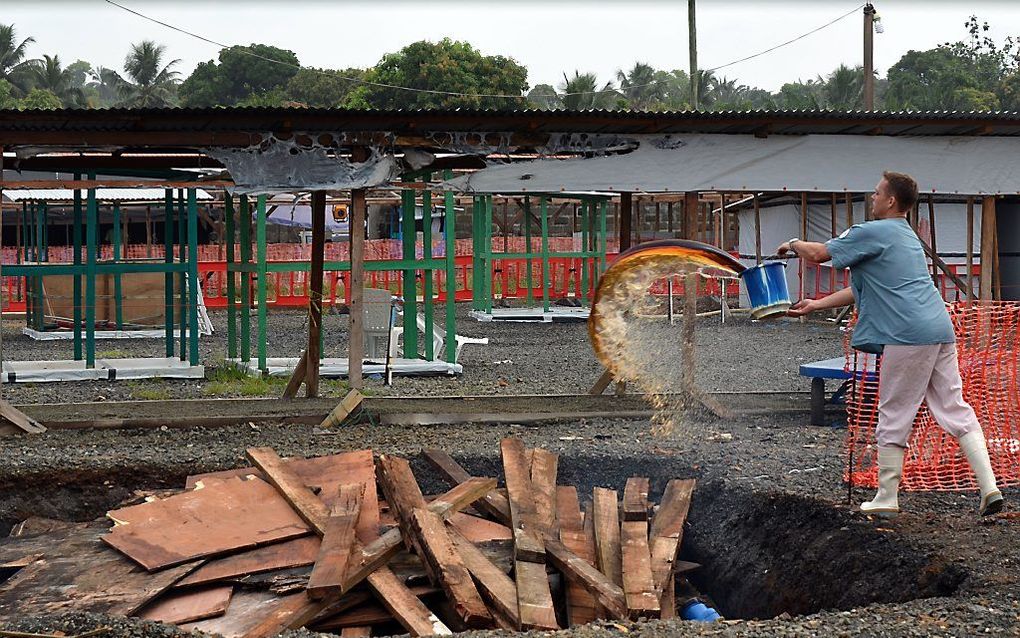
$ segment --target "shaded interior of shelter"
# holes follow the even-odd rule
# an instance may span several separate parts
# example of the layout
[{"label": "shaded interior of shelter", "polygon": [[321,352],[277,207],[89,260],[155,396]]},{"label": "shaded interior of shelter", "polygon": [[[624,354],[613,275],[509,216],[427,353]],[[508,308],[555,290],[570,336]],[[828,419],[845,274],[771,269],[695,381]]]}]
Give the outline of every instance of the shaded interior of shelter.
[{"label": "shaded interior of shelter", "polygon": [[[872,522],[851,515],[847,510],[819,500],[727,482],[703,468],[695,471],[680,459],[619,458],[560,455],[560,483],[576,485],[583,498],[597,485],[621,490],[628,476],[649,475],[653,500],[660,495],[668,479],[694,477],[698,479],[679,558],[702,565],[687,575],[702,599],[730,619],[766,619],[786,614],[799,615],[828,609],[847,610],[875,603],[892,603],[953,594],[967,576],[966,571]],[[187,475],[167,473],[164,468],[129,468],[119,472],[41,474],[0,486],[0,536],[6,536],[17,522],[32,515],[71,521],[90,521],[143,491],[181,487]],[[453,455],[474,475],[500,476],[500,458]],[[422,483],[424,493],[438,493],[449,487],[433,477]],[[411,457],[416,476],[431,477],[423,461]],[[12,576],[15,570],[0,571],[0,582]]]}]

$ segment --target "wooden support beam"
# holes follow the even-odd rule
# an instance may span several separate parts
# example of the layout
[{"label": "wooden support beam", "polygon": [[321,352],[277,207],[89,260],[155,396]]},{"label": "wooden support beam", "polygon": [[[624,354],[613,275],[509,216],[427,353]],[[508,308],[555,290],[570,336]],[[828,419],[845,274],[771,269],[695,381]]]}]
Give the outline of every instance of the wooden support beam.
[{"label": "wooden support beam", "polygon": [[[376,466],[377,480],[400,527],[404,532],[403,538],[406,548],[417,553],[424,558],[424,551],[419,539],[408,531],[412,526],[411,519],[414,509],[425,507],[425,499],[406,459],[389,455],[382,455],[377,459]],[[436,581],[436,574],[430,573],[430,578]]]},{"label": "wooden support beam", "polygon": [[968,301],[973,301],[976,297],[973,288],[974,243],[974,197],[967,197],[966,221],[967,225],[966,242],[966,279],[968,291]]},{"label": "wooden support beam", "polygon": [[363,301],[364,279],[364,253],[366,206],[365,189],[353,189],[351,194],[350,237],[350,282],[351,286],[349,324],[349,365],[348,372],[349,386],[353,389],[363,388],[362,367],[364,355],[364,312]]},{"label": "wooden support beam", "polygon": [[452,631],[420,601],[418,597],[388,568],[382,568],[369,575],[368,582],[378,599],[408,632],[412,636],[452,635]]},{"label": "wooden support beam", "polygon": [[980,267],[981,266],[979,298],[983,301],[988,301],[993,299],[995,237],[996,233],[996,201],[994,196],[986,196],[982,198],[981,221]]},{"label": "wooden support beam", "polygon": [[42,433],[46,431],[45,427],[5,400],[0,399],[0,416],[25,433],[36,434]]},{"label": "wooden support beam", "polygon": [[306,590],[309,597],[313,599],[321,599],[331,595],[340,595],[344,578],[347,572],[355,544],[357,520],[360,514],[365,485],[360,483],[343,485],[339,488],[340,496],[330,513],[325,529],[317,558],[310,575]]},{"label": "wooden support beam", "polygon": [[322,325],[323,271],[325,235],[325,205],[326,193],[322,191],[314,191],[311,195],[311,211],[312,239],[308,285],[309,311],[308,338],[306,349],[306,397],[313,398],[318,397],[320,350],[320,341]]},{"label": "wooden support beam", "polygon": [[648,536],[648,520],[624,520],[621,525],[622,570],[623,586],[627,607],[632,618],[651,618],[660,616],[660,601],[654,585]]},{"label": "wooden support beam", "polygon": [[545,564],[519,560],[514,563],[515,580],[517,590],[518,604],[522,630],[538,629],[557,629],[558,625]]},{"label": "wooden support beam", "polygon": [[506,438],[501,441],[501,452],[508,495],[514,540],[516,560],[545,563],[545,556],[535,502],[532,482],[523,442],[516,438]]},{"label": "wooden support beam", "polygon": [[647,521],[650,506],[648,497],[650,482],[648,478],[632,477],[627,480],[623,496],[623,521]]},{"label": "wooden support beam", "polygon": [[668,482],[662,498],[651,524],[650,533],[652,569],[656,590],[664,593],[672,581],[683,535],[683,529],[689,510],[696,481],[692,479],[672,480]]},{"label": "wooden support beam", "polygon": [[454,613],[468,628],[484,628],[492,625],[493,620],[472,580],[471,575],[449,535],[441,517],[423,508],[416,508],[411,515],[411,526],[404,533],[411,533],[422,550],[419,555],[428,572],[436,578],[432,583],[442,587],[451,604]]},{"label": "wooden support beam", "polygon": [[557,524],[556,519],[557,508],[556,504],[557,490],[556,486],[558,463],[558,455],[541,448],[533,449],[530,471],[538,524],[545,533],[556,533]]},{"label": "wooden support beam", "polygon": [[620,526],[617,497],[617,491],[604,488],[596,487],[593,492],[593,511],[597,564],[600,570],[609,580],[617,585],[622,585],[622,575],[620,533]]},{"label": "wooden support beam", "polygon": [[614,377],[609,370],[605,370],[599,378],[589,390],[588,394],[596,396],[602,395],[606,389],[612,382]]},{"label": "wooden support beam", "polygon": [[[446,451],[430,447],[422,452],[427,462],[442,475],[445,480],[453,485],[462,484],[472,478]],[[484,513],[503,523],[511,519],[508,501],[504,496],[493,490],[476,503],[476,507]]]},{"label": "wooden support beam", "polygon": [[619,211],[619,232],[618,236],[619,242],[619,252],[622,252],[631,247],[633,208],[632,193],[624,191],[621,195]]},{"label": "wooden support beam", "polygon": [[303,350],[296,366],[289,380],[281,397],[284,400],[290,400],[295,397],[306,377],[307,350]]},{"label": "wooden support beam", "polygon": [[[557,518],[560,540],[566,548],[593,566],[595,562],[594,538],[590,541],[585,532],[577,491],[574,486],[558,486],[557,491]],[[566,585],[566,616],[569,626],[587,624],[597,618],[597,604],[593,596],[579,584],[568,578]]]},{"label": "wooden support beam", "polygon": [[322,500],[308,488],[292,469],[288,468],[285,463],[271,447],[249,448],[246,452],[246,456],[255,467],[263,472],[266,478],[292,507],[297,514],[321,536],[324,534],[330,514]]},{"label": "wooden support beam", "polygon": [[700,208],[699,194],[696,192],[687,192],[685,195],[684,204],[683,231],[683,238],[693,240],[697,239]]}]

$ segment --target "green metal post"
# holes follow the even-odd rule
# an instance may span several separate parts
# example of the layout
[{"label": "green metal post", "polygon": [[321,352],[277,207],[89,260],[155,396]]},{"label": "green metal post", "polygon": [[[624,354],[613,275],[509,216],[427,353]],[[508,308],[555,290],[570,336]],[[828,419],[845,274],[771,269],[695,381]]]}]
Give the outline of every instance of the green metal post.
[{"label": "green metal post", "polygon": [[198,289],[199,285],[198,274],[197,214],[196,191],[193,187],[187,190],[188,224],[188,290],[190,351],[189,365],[194,366],[199,365],[198,335]]},{"label": "green metal post", "polygon": [[607,266],[607,224],[608,200],[602,200],[599,204],[600,223],[599,238],[600,249],[599,259],[600,267],[598,271],[597,281],[601,281],[601,275],[605,270]]},{"label": "green metal post", "polygon": [[256,232],[257,254],[257,299],[258,307],[257,311],[258,323],[258,365],[263,374],[268,374],[267,357],[267,271],[266,217],[266,195],[258,195],[257,200],[257,223]]},{"label": "green metal post", "polygon": [[96,188],[88,189],[86,233],[85,319],[85,352],[86,368],[91,369],[95,367],[95,322],[96,300],[96,272],[97,250],[98,220],[98,210],[96,198]]},{"label": "green metal post", "polygon": [[249,206],[249,201],[246,195],[242,195],[240,199],[240,236],[241,262],[244,269],[241,278],[241,322],[240,329],[241,337],[240,352],[241,360],[246,363],[250,362],[250,319],[251,291],[250,287],[251,273],[248,269],[251,264],[251,214]]},{"label": "green metal post", "polygon": [[481,309],[482,287],[481,278],[484,265],[482,258],[482,254],[480,234],[480,211],[482,207],[482,196],[473,196],[472,201],[472,221],[471,225],[472,247],[472,265],[471,288],[472,309],[477,310]]},{"label": "green metal post", "polygon": [[[79,361],[83,358],[82,345],[82,276],[77,271],[73,278],[73,284],[74,360]],[[81,258],[82,238],[82,198],[80,189],[75,189],[74,193],[73,216],[73,262],[75,266],[80,266],[82,262]],[[75,181],[80,181],[81,175],[77,172],[74,176]]]},{"label": "green metal post", "polygon": [[[164,277],[165,329],[166,357],[173,357],[175,353],[174,332],[174,273],[167,272]],[[165,264],[171,264],[173,260],[174,232],[174,202],[172,189],[167,189],[165,193],[164,212],[164,247],[165,251],[164,260]]]},{"label": "green metal post", "polygon": [[492,283],[493,279],[492,225],[493,213],[493,195],[486,195],[484,199],[484,205],[482,215],[482,230],[483,234],[482,253],[484,268],[482,272],[483,278],[483,301],[485,313],[491,314],[493,307]]},{"label": "green metal post", "polygon": [[227,328],[228,358],[232,359],[237,357],[237,345],[236,322],[237,317],[235,293],[235,274],[231,269],[234,263],[235,255],[235,232],[233,203],[232,196],[228,193],[224,193],[224,199],[226,246],[226,274],[227,313],[228,323]]},{"label": "green metal post", "polygon": [[[185,272],[179,272],[177,277],[178,283],[180,304],[179,323],[179,346],[180,362],[188,359],[188,315],[189,311],[186,300],[186,289],[187,281]],[[182,264],[186,263],[187,257],[186,245],[188,228],[187,223],[186,198],[184,189],[178,189],[177,210],[177,217],[178,229],[177,240],[178,262]]]},{"label": "green metal post", "polygon": [[[113,248],[112,261],[115,263],[122,259],[121,214],[120,203],[115,203],[113,209],[113,226],[112,230],[113,242]],[[114,273],[114,289],[115,317],[117,329],[119,330],[123,329],[122,283],[121,275]]]},{"label": "green metal post", "polygon": [[[445,341],[446,349],[446,359],[448,363],[456,363],[455,319],[456,315],[455,297],[456,289],[456,271],[455,266],[456,244],[455,219],[456,215],[454,194],[448,191],[444,193],[444,220],[446,267],[446,337]],[[452,179],[452,170],[445,170],[444,175],[444,180]]]},{"label": "green metal post", "polygon": [[[44,224],[43,218],[44,214],[44,202],[37,202],[35,207],[34,214],[35,229],[34,234],[34,261],[38,263],[44,263],[44,254],[43,252],[44,240],[43,234]],[[34,281],[35,285],[35,295],[36,302],[33,307],[33,321],[34,327],[38,330],[44,330],[44,308],[45,306],[43,298],[44,293],[42,276],[37,276]]]},{"label": "green metal post", "polygon": [[[432,300],[434,271],[427,268],[423,271],[424,277],[423,281],[424,319],[425,328],[424,333],[424,349],[425,359],[429,361],[435,361],[434,345],[433,341],[434,327],[433,304]],[[426,173],[423,177],[423,182],[427,185],[422,194],[423,222],[423,256],[427,264],[432,258],[432,193],[426,188],[432,174]]]},{"label": "green metal post", "polygon": [[527,301],[529,305],[533,302],[533,272],[531,255],[532,251],[531,218],[530,196],[526,196],[524,205],[525,239],[526,247],[525,251],[526,255],[526,275]]},{"label": "green metal post", "polygon": [[548,198],[543,195],[540,199],[541,227],[541,255],[542,277],[542,286],[543,308],[544,312],[549,312],[550,308],[550,299],[549,290],[551,282],[549,263],[549,238],[548,215]]},{"label": "green metal post", "polygon": [[[403,319],[404,357],[410,359],[418,359],[418,338],[415,269],[405,269],[402,274],[403,308]],[[402,202],[402,257],[405,262],[412,262],[415,258],[416,233],[415,226],[415,191],[406,189],[401,192]]]},{"label": "green metal post", "polygon": [[581,245],[582,249],[581,278],[581,289],[578,296],[581,300],[585,299],[588,293],[589,267],[589,258],[591,254],[589,240],[589,200],[583,200],[581,204]]}]

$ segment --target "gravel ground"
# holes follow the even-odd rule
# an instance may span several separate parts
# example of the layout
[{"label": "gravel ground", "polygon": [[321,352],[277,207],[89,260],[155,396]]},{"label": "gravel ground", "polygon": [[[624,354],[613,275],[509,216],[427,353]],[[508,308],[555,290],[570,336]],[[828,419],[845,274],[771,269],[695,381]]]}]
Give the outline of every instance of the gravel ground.
[{"label": "gravel ground", "polygon": [[[843,430],[803,426],[804,417],[758,416],[738,420],[690,423],[691,438],[651,436],[648,422],[601,419],[537,427],[464,425],[405,428],[390,426],[351,426],[336,434],[323,434],[308,426],[243,426],[219,429],[103,431],[50,431],[38,437],[6,439],[0,477],[0,530],[29,514],[89,521],[119,503],[140,498],[134,491],[182,485],[186,474],[239,466],[246,446],[271,445],[284,455],[313,455],[369,447],[380,452],[414,455],[423,447],[443,446],[476,474],[498,475],[498,439],[510,434],[561,453],[560,480],[587,493],[594,484],[621,489],[628,475],[648,475],[657,496],[668,477],[699,477],[685,548],[719,584],[700,583],[702,590],[736,610],[785,601],[789,608],[839,608],[810,614],[759,621],[729,621],[708,626],[674,621],[616,625],[608,623],[571,630],[569,635],[587,638],[629,633],[644,636],[710,635],[735,636],[928,636],[1020,635],[1020,544],[1016,543],[1020,519],[1010,515],[978,520],[974,493],[904,494],[901,505],[906,512],[893,522],[872,523],[851,512],[841,479]],[[74,633],[101,624],[114,626],[116,635],[154,638],[173,635],[163,626],[77,614],[58,618],[13,618],[2,621],[9,629]],[[443,489],[423,463],[413,461],[426,492]],[[953,595],[905,601],[910,595],[931,595],[943,589]],[[1007,490],[1007,498],[1016,503],[1018,490]],[[739,567],[745,583],[731,579]],[[730,600],[730,588],[746,600]],[[866,495],[857,489],[855,503]]]},{"label": "gravel ground", "polygon": [[[489,346],[465,345],[459,358],[466,372],[459,377],[397,378],[392,387],[384,387],[380,381],[369,380],[368,387],[375,394],[420,395],[585,393],[603,371],[594,357],[584,323],[527,324],[498,322],[480,323],[468,317],[469,306],[458,306],[457,334],[490,338]],[[698,382],[707,391],[806,391],[809,382],[798,375],[798,364],[842,355],[841,332],[830,323],[792,321],[752,322],[740,315],[722,325],[717,316],[699,319],[697,338]],[[4,398],[17,404],[108,401],[113,400],[192,398],[207,396],[279,396],[285,379],[272,379],[267,383],[253,383],[240,388],[235,384],[217,384],[196,380],[166,380],[17,384],[4,386]],[[69,341],[36,342],[21,334],[22,322],[4,322],[3,353],[4,360],[72,359],[74,349]],[[298,356],[306,343],[307,317],[303,312],[274,311],[269,317],[268,356]],[[226,356],[226,312],[211,312],[215,335],[201,338],[200,348],[208,379],[214,379]],[[102,340],[97,342],[97,357],[164,356],[162,340]],[[328,314],[325,319],[325,357],[345,357],[347,350],[346,315]],[[670,327],[663,321],[659,328],[665,345],[678,343],[680,324]],[[346,388],[344,382],[323,380],[323,396],[342,396]]]}]

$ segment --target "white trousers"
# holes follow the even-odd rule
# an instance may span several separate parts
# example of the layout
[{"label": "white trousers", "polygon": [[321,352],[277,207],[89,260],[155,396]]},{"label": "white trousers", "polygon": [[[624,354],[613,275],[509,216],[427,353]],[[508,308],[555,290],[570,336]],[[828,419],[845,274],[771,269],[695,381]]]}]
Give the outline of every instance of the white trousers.
[{"label": "white trousers", "polygon": [[964,401],[955,344],[933,344],[912,346],[886,345],[881,362],[879,385],[879,415],[876,433],[878,445],[906,448],[916,415],[923,401],[938,424],[951,435],[958,438],[970,432],[982,430],[972,407]]}]

